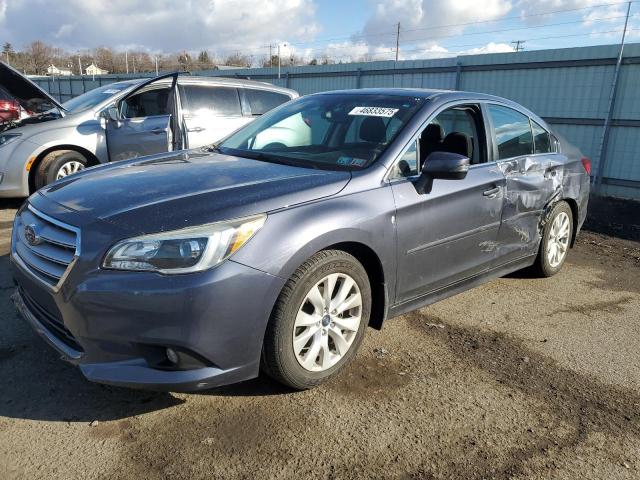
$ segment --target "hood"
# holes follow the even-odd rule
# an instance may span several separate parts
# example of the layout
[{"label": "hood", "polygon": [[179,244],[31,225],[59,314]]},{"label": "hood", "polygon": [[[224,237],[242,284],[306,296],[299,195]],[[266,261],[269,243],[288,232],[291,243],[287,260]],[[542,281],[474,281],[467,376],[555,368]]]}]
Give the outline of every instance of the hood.
[{"label": "hood", "polygon": [[[19,124],[27,121],[29,117],[36,118],[53,109],[64,110],[60,103],[33,82],[16,70],[0,61],[0,98],[3,102],[3,107],[0,112],[0,124],[7,129],[8,124]],[[56,118],[61,117],[57,113]]]},{"label": "hood", "polygon": [[160,155],[93,168],[52,184],[40,190],[39,194],[69,209],[113,224],[137,234],[169,230],[272,211],[336,194],[342,190],[352,177],[347,171],[331,171],[296,167],[207,152],[187,151],[178,153]]}]

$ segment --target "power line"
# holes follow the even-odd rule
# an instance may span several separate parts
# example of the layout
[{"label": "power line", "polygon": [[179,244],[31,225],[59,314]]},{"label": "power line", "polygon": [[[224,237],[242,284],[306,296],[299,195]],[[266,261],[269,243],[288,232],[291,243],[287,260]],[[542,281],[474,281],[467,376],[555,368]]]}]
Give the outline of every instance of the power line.
[{"label": "power line", "polygon": [[[572,34],[538,37],[528,38],[522,42],[530,42],[540,40],[546,40],[567,38],[609,34],[618,33],[622,33],[622,29],[615,30],[599,31],[586,33]],[[483,44],[473,43],[475,44],[450,45],[449,48],[471,48],[484,46]],[[431,52],[428,48],[417,48],[408,50],[404,48],[403,53],[408,53]],[[466,53],[468,52],[432,52],[437,54],[455,56]],[[640,29],[631,29],[627,28],[627,33],[633,31],[640,31]],[[393,52],[381,52],[380,55],[388,55]]]},{"label": "power line", "polygon": [[[485,31],[440,35],[436,35],[421,37],[416,37],[410,39],[411,43],[439,40],[450,38],[456,38],[481,35],[534,30],[559,26],[573,25],[583,23],[583,19],[569,21],[552,23],[548,24],[527,26],[522,26]],[[306,49],[310,55],[314,52],[338,51],[358,46],[360,44],[354,44],[346,46],[332,46],[329,44],[325,44],[319,47]],[[626,17],[623,15],[617,16],[599,17],[590,19],[591,22],[600,21],[622,19]],[[254,48],[254,50],[244,50],[245,53],[261,51]],[[392,34],[398,39],[398,30]],[[297,45],[294,43],[287,43],[288,46]],[[630,17],[638,17],[640,14],[635,14]],[[410,30],[403,29],[402,32],[405,33]],[[570,9],[574,11],[579,9]],[[395,51],[393,48],[389,50]],[[584,10],[584,7],[579,10]]]}]

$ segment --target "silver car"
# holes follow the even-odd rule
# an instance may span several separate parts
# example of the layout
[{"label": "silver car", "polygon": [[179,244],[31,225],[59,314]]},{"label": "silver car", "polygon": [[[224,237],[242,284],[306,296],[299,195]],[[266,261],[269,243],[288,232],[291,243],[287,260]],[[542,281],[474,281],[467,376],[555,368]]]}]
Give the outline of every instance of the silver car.
[{"label": "silver car", "polygon": [[[15,99],[17,112],[6,111],[0,118],[0,197],[24,197],[47,184],[90,166],[147,155],[203,146],[216,142],[265,112],[298,96],[295,91],[255,81],[179,75],[175,73],[149,79],[137,79],[114,83],[97,88],[61,104],[14,69],[0,62],[0,87]],[[281,138],[268,139],[274,144],[287,143],[288,132],[284,127]]]}]

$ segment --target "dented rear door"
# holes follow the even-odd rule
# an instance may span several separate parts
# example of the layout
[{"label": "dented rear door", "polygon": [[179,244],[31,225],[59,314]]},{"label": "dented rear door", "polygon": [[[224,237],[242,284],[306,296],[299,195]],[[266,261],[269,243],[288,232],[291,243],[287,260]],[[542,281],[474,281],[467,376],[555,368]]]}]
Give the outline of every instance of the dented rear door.
[{"label": "dented rear door", "polygon": [[[566,158],[559,154],[551,151],[551,143],[548,131],[542,129],[547,139],[540,135],[540,126],[529,118],[525,113],[505,105],[490,104],[487,108],[491,119],[495,153],[498,167],[505,177],[505,190],[503,198],[502,221],[497,242],[494,246],[496,253],[496,264],[500,265],[535,255],[538,250],[546,207],[557,197],[561,195],[565,162]],[[532,124],[538,128],[532,130]]]}]

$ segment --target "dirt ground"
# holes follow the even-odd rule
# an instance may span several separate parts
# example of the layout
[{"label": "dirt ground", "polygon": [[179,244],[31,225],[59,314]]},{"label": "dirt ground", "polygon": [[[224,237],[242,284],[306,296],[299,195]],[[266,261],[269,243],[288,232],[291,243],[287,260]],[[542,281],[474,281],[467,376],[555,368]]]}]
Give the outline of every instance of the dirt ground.
[{"label": "dirt ground", "polygon": [[[85,381],[79,371],[63,362],[17,317],[9,300],[13,288],[8,266],[9,231],[17,203],[0,204],[0,478],[74,479],[277,478],[638,479],[640,470],[640,242],[584,231],[560,275],[544,280],[514,274],[389,322],[380,333],[370,329],[357,359],[337,381],[309,392],[292,393],[263,378],[201,394],[152,393],[101,386]],[[619,208],[602,206],[608,217],[588,221],[595,231],[611,231],[629,239],[640,233],[637,204],[622,221],[614,218]]]}]

